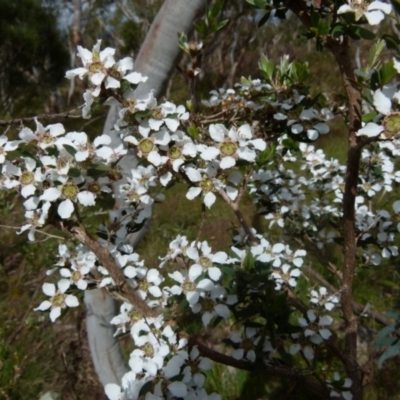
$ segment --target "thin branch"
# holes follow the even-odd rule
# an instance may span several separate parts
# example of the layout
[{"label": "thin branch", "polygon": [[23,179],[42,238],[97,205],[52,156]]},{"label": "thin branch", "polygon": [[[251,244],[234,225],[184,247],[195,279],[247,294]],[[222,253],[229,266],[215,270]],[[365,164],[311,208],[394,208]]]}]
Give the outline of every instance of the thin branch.
[{"label": "thin branch", "polygon": [[67,118],[80,118],[83,116],[80,114],[76,115],[75,112],[80,110],[83,106],[78,107],[78,108],[71,110],[67,112],[55,114],[42,114],[37,116],[31,117],[20,118],[8,120],[0,120],[0,126],[19,125],[20,125],[26,122],[30,122],[36,120],[34,119],[39,119],[43,120],[44,119]]},{"label": "thin branch", "polygon": [[[35,233],[39,233],[46,236],[50,238],[60,239],[61,240],[65,240],[65,237],[60,236],[48,233],[44,231],[40,230],[35,230]],[[22,228],[20,227],[19,227],[4,225],[0,224],[0,227],[7,228],[5,229],[19,230]],[[37,243],[37,241],[34,241],[30,243]]]},{"label": "thin branch", "polygon": [[[354,67],[349,52],[349,36],[344,34],[341,41],[328,35],[323,38],[325,46],[333,55],[338,65],[343,81],[349,105],[349,123],[347,167],[343,200],[343,237],[344,241],[343,250],[344,255],[343,276],[341,288],[341,306],[346,325],[345,330],[345,366],[348,376],[353,382],[351,390],[354,400],[359,400],[363,398],[362,372],[357,362],[357,334],[358,322],[353,310],[353,286],[356,267],[356,253],[357,249],[355,225],[355,202],[359,173],[361,154],[363,142],[356,134],[362,125],[361,93],[356,84],[357,80],[354,74]],[[305,2],[296,0],[287,0],[286,5],[298,18],[308,30],[312,27],[311,18]]]},{"label": "thin branch", "polygon": [[234,358],[218,352],[204,345],[194,338],[191,338],[189,342],[191,346],[196,346],[201,354],[201,355],[221,364],[248,371],[260,374],[262,373],[269,376],[277,376],[294,380],[306,386],[309,390],[323,398],[329,398],[330,392],[326,386],[315,380],[306,376],[301,372],[286,367],[274,366],[264,366],[246,361],[234,359]]},{"label": "thin branch", "polygon": [[225,191],[221,190],[217,191],[223,199],[224,199],[234,212],[245,232],[248,237],[249,241],[253,244],[257,244],[257,240],[242,213],[235,202],[232,202],[230,198],[228,196]]},{"label": "thin branch", "polygon": [[107,249],[101,246],[96,240],[92,239],[84,226],[80,224],[68,227],[61,224],[61,229],[66,232],[79,241],[84,244],[95,254],[98,260],[108,272],[115,283],[117,290],[118,297],[131,304],[132,304],[139,313],[146,317],[154,317],[158,315],[158,312],[154,309],[148,306],[148,304],[138,296],[134,289],[129,285],[121,269],[116,264]]},{"label": "thin branch", "polygon": [[358,234],[356,238],[356,242],[358,242],[361,237],[376,225],[376,224],[381,218],[381,216],[379,214],[370,225],[365,229]]},{"label": "thin branch", "polygon": [[242,199],[244,193],[247,189],[248,188],[248,184],[250,180],[253,173],[253,169],[251,169],[246,176],[244,180],[241,188],[239,192],[236,200],[235,203],[239,206],[240,203]]},{"label": "thin branch", "polygon": [[206,211],[204,203],[202,203],[202,212],[200,225],[197,236],[195,242],[195,246],[196,248],[198,241],[199,243],[201,233],[204,226],[204,225],[206,218]]},{"label": "thin branch", "polygon": [[[310,277],[314,279],[323,285],[331,294],[335,294],[339,291],[317,272],[309,266],[303,266],[302,268],[306,273]],[[370,310],[369,309],[368,313],[375,321],[381,324],[386,326],[393,325],[393,321],[381,314],[381,313]],[[365,308],[364,306],[353,301],[352,304],[354,311],[361,313],[363,312]]]}]

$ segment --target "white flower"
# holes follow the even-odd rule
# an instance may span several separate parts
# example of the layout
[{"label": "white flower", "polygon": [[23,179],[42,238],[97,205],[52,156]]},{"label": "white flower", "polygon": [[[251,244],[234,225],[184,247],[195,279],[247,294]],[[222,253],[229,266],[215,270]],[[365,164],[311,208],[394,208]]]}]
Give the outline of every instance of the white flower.
[{"label": "white flower", "polygon": [[149,119],[147,123],[148,128],[156,131],[160,130],[161,126],[165,124],[169,131],[174,132],[176,131],[180,124],[179,120],[186,120],[189,118],[189,114],[183,105],[177,106],[170,102],[165,102],[158,107],[160,108],[154,108],[152,115]]},{"label": "white flower", "polygon": [[183,368],[183,380],[188,386],[192,386],[200,388],[204,386],[205,380],[205,375],[201,372],[210,370],[212,366],[211,360],[204,357],[200,357],[200,353],[196,345],[190,351],[189,357],[186,357],[187,361],[186,360],[187,365]]},{"label": "white flower", "polygon": [[124,393],[119,385],[112,383],[105,385],[105,387],[104,389],[107,396],[109,400],[122,400],[124,397]]},{"label": "white flower", "polygon": [[204,195],[203,201],[205,205],[209,208],[215,203],[216,197],[214,193],[216,180],[213,178],[216,172],[209,169],[206,170],[202,177],[201,173],[203,171],[190,167],[184,169],[190,181],[199,184],[199,186],[191,187],[187,193],[185,197],[191,200],[198,196],[202,191]]},{"label": "white flower", "polygon": [[36,126],[36,130],[34,134],[32,130],[26,127],[20,131],[19,136],[22,140],[26,142],[36,140],[40,148],[45,149],[55,144],[57,137],[64,134],[65,130],[64,126],[60,123],[49,125],[45,127],[35,118]]},{"label": "white flower", "polygon": [[283,264],[280,269],[275,270],[271,274],[272,277],[275,281],[276,285],[275,289],[280,291],[283,285],[283,284],[287,284],[292,287],[295,287],[297,284],[297,279],[301,274],[301,273],[300,269],[296,268],[291,269],[290,265],[288,264]]},{"label": "white flower", "polygon": [[348,0],[348,4],[343,5],[338,9],[337,13],[340,14],[351,12],[355,14],[355,20],[358,21],[364,14],[367,19],[370,25],[376,25],[380,23],[384,18],[384,14],[389,14],[392,9],[392,5],[378,1],[374,1],[371,3],[365,0]]},{"label": "white flower", "polygon": [[205,146],[199,145],[200,155],[202,159],[209,161],[214,160],[218,155],[221,160],[219,165],[221,169],[227,169],[232,167],[235,165],[238,158],[251,162],[255,162],[256,155],[255,151],[247,146],[251,143],[257,150],[262,151],[266,149],[266,142],[260,139],[251,140],[252,134],[250,125],[246,124],[240,126],[237,130],[233,127],[228,131],[223,124],[210,124],[209,131],[211,137],[215,142],[219,143],[218,147],[210,146]]},{"label": "white flower", "polygon": [[60,189],[53,187],[46,189],[40,197],[40,200],[43,200],[53,202],[61,198],[65,199],[58,206],[57,211],[61,218],[65,219],[70,217],[74,209],[74,202],[78,201],[81,204],[85,206],[90,206],[95,205],[95,198],[94,194],[86,190],[80,192],[78,186],[71,182],[66,179],[62,179],[66,182],[59,188]]},{"label": "white flower", "polygon": [[272,246],[265,238],[261,238],[260,244],[255,246],[251,246],[251,252],[255,257],[258,261],[267,263],[272,262],[273,267],[281,267],[281,258],[284,258],[282,253],[285,249],[285,245],[281,243],[277,243]]},{"label": "white flower", "polygon": [[0,164],[2,164],[5,162],[5,158],[7,154],[7,151],[11,151],[15,150],[22,141],[8,141],[8,138],[4,135],[0,135]]},{"label": "white flower", "polygon": [[168,274],[173,280],[177,281],[180,285],[178,286],[176,285],[168,289],[172,294],[176,295],[185,294],[188,303],[192,306],[198,302],[201,295],[205,292],[209,292],[213,289],[215,285],[210,279],[203,279],[196,283],[197,278],[201,275],[201,271],[198,270],[198,268],[189,267],[188,273],[184,272],[177,271]]},{"label": "white flower", "polygon": [[218,316],[226,320],[230,315],[230,311],[227,305],[232,305],[238,302],[236,295],[228,295],[225,289],[221,286],[217,285],[211,290],[210,294],[205,296],[201,297],[199,302],[191,306],[193,313],[202,313],[202,322],[206,328],[213,318]]},{"label": "white flower", "polygon": [[316,110],[312,108],[308,109],[305,109],[301,112],[300,117],[301,123],[294,123],[291,127],[291,132],[294,134],[299,134],[306,130],[308,139],[313,140],[317,140],[320,134],[325,134],[329,132],[329,126],[324,122],[320,122],[312,123],[311,120],[318,118],[318,114]]},{"label": "white flower", "polygon": [[25,212],[25,216],[29,224],[22,226],[20,231],[16,233],[19,234],[29,229],[28,238],[31,242],[35,240],[35,230],[40,227],[41,227],[45,224],[51,204],[50,202],[45,202],[40,209],[32,210],[28,210]]},{"label": "white flower", "polygon": [[[301,350],[306,358],[306,359],[311,360],[314,358],[314,352],[311,346],[302,346],[302,345],[298,343],[294,343],[293,345],[292,343],[289,350],[290,354],[294,355],[298,353]],[[294,336],[296,335],[291,335]]]},{"label": "white flower", "polygon": [[189,244],[187,239],[186,236],[184,236],[178,235],[174,240],[170,242],[169,247],[168,253],[164,258],[160,257],[158,258],[162,261],[159,266],[161,269],[168,261],[172,260],[175,260],[177,256],[181,254],[186,255],[186,251],[187,247]]},{"label": "white flower", "polygon": [[254,328],[245,328],[243,332],[232,332],[230,336],[230,340],[238,345],[238,348],[232,351],[232,357],[238,360],[244,359],[245,358],[251,362],[255,362],[256,356],[255,350],[260,339],[260,336],[256,337],[258,331]]},{"label": "white flower", "polygon": [[[141,74],[137,72],[133,72],[124,76],[124,78],[122,78],[135,85],[136,85],[142,82],[146,82],[148,78],[149,77],[144,76]],[[133,65],[129,68],[127,69],[132,69]]]},{"label": "white flower", "polygon": [[71,283],[75,285],[81,290],[86,290],[88,283],[85,279],[85,275],[88,274],[94,265],[95,259],[93,256],[93,253],[80,253],[79,256],[71,260],[72,264],[70,268],[60,268],[60,275],[68,279]]},{"label": "white flower", "polygon": [[334,308],[337,303],[339,303],[340,299],[338,296],[334,295],[330,295],[325,287],[321,287],[317,290],[311,290],[310,293],[311,297],[310,302],[317,305],[322,306],[327,310],[330,311]]},{"label": "white flower", "polygon": [[86,75],[88,75],[91,82],[98,89],[104,80],[105,89],[114,88],[120,88],[120,82],[109,74],[109,70],[114,66],[115,62],[114,57],[115,49],[109,48],[105,48],[104,50],[100,51],[101,40],[98,40],[92,51],[90,51],[78,45],[78,55],[81,59],[84,67],[82,67],[67,71],[66,76],[68,79],[72,79],[77,75],[81,80]]},{"label": "white flower", "polygon": [[19,182],[21,186],[21,195],[26,198],[34,194],[36,190],[36,187],[38,183],[43,181],[44,177],[40,169],[41,168],[36,168],[36,161],[31,158],[26,157],[25,159],[24,157],[25,165],[22,171],[19,167],[17,174],[19,177]]},{"label": "white flower", "polygon": [[142,299],[147,299],[147,291],[154,297],[159,298],[162,296],[161,288],[160,290],[159,285],[163,282],[164,278],[160,275],[159,271],[153,268],[147,271],[146,275],[134,281],[138,285],[134,287],[137,289],[139,294]]},{"label": "white flower", "polygon": [[384,129],[383,126],[377,124],[372,122],[368,122],[364,127],[357,131],[356,135],[359,136],[375,137],[380,135]]},{"label": "white flower", "polygon": [[332,317],[326,316],[317,317],[314,310],[307,310],[307,319],[303,317],[298,318],[299,325],[304,328],[304,335],[313,343],[317,345],[328,339],[332,334],[329,330],[324,327],[331,325],[333,321]]},{"label": "white flower", "polygon": [[168,131],[164,128],[157,132],[149,136],[150,132],[150,128],[143,126],[139,126],[139,132],[143,139],[139,140],[135,137],[131,135],[125,137],[124,140],[127,142],[137,146],[138,154],[139,157],[145,157],[152,164],[157,167],[165,163],[166,157],[162,158],[156,145],[167,146],[171,140],[171,137]]},{"label": "white flower", "polygon": [[201,249],[202,255],[200,256],[197,248],[196,248],[192,242],[192,245],[186,249],[186,254],[189,258],[195,262],[191,268],[194,270],[198,271],[199,275],[204,272],[208,273],[209,277],[215,281],[219,280],[221,276],[221,270],[217,267],[213,267],[213,263],[224,264],[228,262],[228,255],[224,252],[218,252],[215,254],[211,254],[211,249],[206,241],[199,243],[197,243],[197,247]]},{"label": "white flower", "polygon": [[55,285],[50,283],[43,283],[42,289],[45,294],[50,297],[50,300],[43,301],[35,310],[43,311],[47,310],[51,307],[50,318],[53,323],[61,314],[61,309],[68,307],[75,307],[79,305],[78,299],[72,295],[66,295],[65,292],[70,286],[70,282],[66,279],[62,279],[57,284],[58,288],[57,292]]}]

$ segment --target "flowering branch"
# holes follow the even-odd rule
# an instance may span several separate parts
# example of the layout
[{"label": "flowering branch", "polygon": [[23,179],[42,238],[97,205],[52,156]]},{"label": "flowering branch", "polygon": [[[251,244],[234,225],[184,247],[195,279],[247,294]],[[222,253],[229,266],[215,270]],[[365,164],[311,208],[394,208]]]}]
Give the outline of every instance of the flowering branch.
[{"label": "flowering branch", "polygon": [[106,248],[101,246],[97,241],[91,238],[84,226],[80,224],[70,227],[61,224],[62,230],[69,233],[73,237],[82,243],[95,254],[99,261],[107,270],[114,281],[117,289],[118,297],[122,298],[127,302],[133,305],[138,312],[145,317],[156,317],[159,313],[154,309],[150,308],[136,293],[132,287],[128,284],[124,275],[120,268],[117,266]]}]

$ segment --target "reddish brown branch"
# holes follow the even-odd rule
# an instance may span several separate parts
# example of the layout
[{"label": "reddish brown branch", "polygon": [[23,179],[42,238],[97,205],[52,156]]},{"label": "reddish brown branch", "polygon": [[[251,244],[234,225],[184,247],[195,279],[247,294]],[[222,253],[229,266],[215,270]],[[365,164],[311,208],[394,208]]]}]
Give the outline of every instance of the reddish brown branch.
[{"label": "reddish brown branch", "polygon": [[119,297],[123,298],[125,301],[133,305],[137,311],[146,317],[154,317],[158,315],[157,311],[148,306],[147,303],[138,296],[135,291],[128,283],[122,271],[116,264],[114,260],[111,256],[107,248],[103,247],[95,240],[91,238],[83,225],[79,224],[72,227],[62,227],[63,231],[66,231],[76,239],[82,243],[95,254],[98,260],[101,264],[108,272],[114,281]]},{"label": "reddish brown branch", "polygon": [[[343,236],[344,242],[343,251],[344,255],[343,276],[341,287],[341,302],[343,315],[346,323],[345,334],[345,366],[348,376],[353,380],[352,391],[354,400],[361,400],[363,396],[362,374],[357,362],[357,319],[353,310],[353,283],[356,266],[356,253],[357,247],[355,225],[355,203],[362,146],[363,144],[356,134],[362,125],[361,93],[355,83],[354,67],[349,53],[348,36],[344,35],[341,41],[337,40],[330,36],[324,37],[325,46],[333,55],[338,65],[343,81],[348,100],[349,114],[349,126],[347,168],[343,201]],[[289,0],[285,3],[296,15],[308,30],[311,26],[311,18],[307,11],[306,2],[295,0]]]},{"label": "reddish brown branch", "polygon": [[20,118],[7,120],[0,120],[0,126],[6,126],[22,124],[26,122],[30,122],[35,120],[36,119],[41,120],[45,119],[68,118],[80,118],[82,117],[81,113],[77,114],[73,114],[78,111],[82,108],[80,107],[70,111],[62,113],[52,114],[42,114],[37,116],[31,117]]},{"label": "reddish brown branch", "polygon": [[327,387],[320,382],[316,380],[306,376],[301,372],[288,367],[260,365],[245,361],[236,359],[218,352],[202,344],[196,339],[192,338],[190,341],[190,345],[197,347],[201,354],[201,355],[210,359],[215,362],[225,365],[251,372],[255,372],[259,374],[264,374],[268,376],[275,376],[288,379],[293,380],[300,384],[304,385],[307,389],[323,398],[330,398],[330,393]]}]

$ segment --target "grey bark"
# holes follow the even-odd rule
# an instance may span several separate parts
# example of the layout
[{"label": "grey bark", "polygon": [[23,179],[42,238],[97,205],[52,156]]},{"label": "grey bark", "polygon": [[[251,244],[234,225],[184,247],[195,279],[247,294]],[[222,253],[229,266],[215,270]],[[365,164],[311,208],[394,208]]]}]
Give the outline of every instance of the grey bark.
[{"label": "grey bark", "polygon": [[[148,81],[140,85],[135,92],[136,97],[140,98],[148,94],[151,89],[157,99],[162,94],[168,83],[169,78],[181,53],[177,43],[178,33],[183,32],[187,33],[191,30],[193,21],[196,15],[205,6],[205,0],[166,0],[156,16],[152,24],[135,62],[135,70],[149,77]],[[113,336],[114,328],[109,322],[115,314],[115,301],[100,289],[85,291],[85,302],[87,309],[87,329],[89,345],[94,366],[102,385],[113,383],[119,384],[123,375],[128,371],[123,359],[118,342]],[[118,106],[111,106],[102,132],[110,133],[118,117]],[[130,238],[133,246],[137,244],[146,232],[148,227],[148,222],[142,230]],[[135,166],[137,161],[134,155],[130,155],[126,160],[131,168]]]}]

